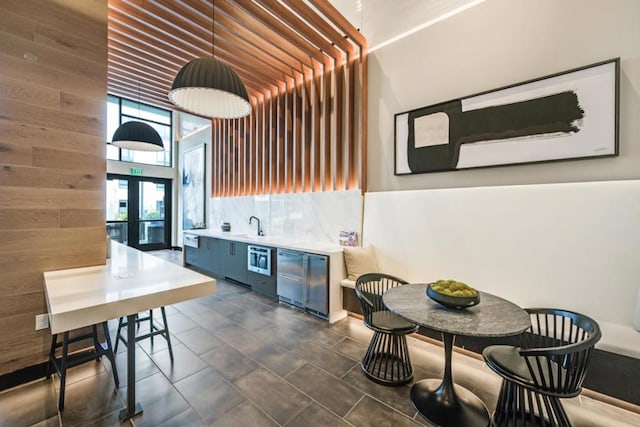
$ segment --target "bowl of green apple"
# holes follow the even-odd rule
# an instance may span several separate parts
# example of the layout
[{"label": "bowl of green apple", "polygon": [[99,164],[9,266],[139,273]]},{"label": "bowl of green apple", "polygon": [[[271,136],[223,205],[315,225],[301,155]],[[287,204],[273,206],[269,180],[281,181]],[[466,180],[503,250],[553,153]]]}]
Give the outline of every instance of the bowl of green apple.
[{"label": "bowl of green apple", "polygon": [[463,309],[477,305],[480,301],[480,295],[478,291],[465,283],[449,279],[441,279],[427,285],[426,293],[429,298],[448,308],[459,309]]}]

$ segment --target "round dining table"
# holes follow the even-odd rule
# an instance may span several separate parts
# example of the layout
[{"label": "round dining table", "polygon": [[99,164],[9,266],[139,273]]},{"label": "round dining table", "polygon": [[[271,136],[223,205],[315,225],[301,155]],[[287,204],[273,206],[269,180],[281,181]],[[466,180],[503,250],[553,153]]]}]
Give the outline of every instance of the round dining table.
[{"label": "round dining table", "polygon": [[442,333],[445,353],[445,367],[442,379],[423,379],[413,384],[410,395],[413,405],[424,417],[438,426],[485,427],[491,425],[491,418],[487,408],[480,398],[466,388],[453,383],[452,366],[452,352],[455,335],[461,335],[475,337],[499,337],[517,335],[528,329],[531,325],[528,313],[516,304],[489,293],[480,292],[480,304],[462,309],[447,308],[426,296],[427,284],[409,284],[388,289],[383,296],[383,302],[388,309],[397,315],[421,326]]}]

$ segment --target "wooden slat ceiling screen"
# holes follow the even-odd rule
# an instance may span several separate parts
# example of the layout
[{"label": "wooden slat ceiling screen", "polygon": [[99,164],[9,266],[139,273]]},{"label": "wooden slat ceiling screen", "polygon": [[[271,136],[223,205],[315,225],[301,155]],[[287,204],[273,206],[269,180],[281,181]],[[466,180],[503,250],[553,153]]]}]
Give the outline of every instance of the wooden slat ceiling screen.
[{"label": "wooden slat ceiling screen", "polygon": [[253,108],[250,117],[236,120],[214,120],[212,128],[212,196],[220,196],[338,190],[360,188],[365,190],[366,112],[367,50],[365,38],[326,0],[108,0],[108,89],[110,93],[159,106],[176,109],[166,98],[174,77],[183,65],[195,58],[213,55],[234,69],[246,85]]}]

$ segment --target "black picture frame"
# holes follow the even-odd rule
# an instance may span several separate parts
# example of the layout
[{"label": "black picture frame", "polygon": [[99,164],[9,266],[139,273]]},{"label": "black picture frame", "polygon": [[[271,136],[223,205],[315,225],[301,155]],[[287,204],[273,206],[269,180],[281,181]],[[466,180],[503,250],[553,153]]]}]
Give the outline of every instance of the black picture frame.
[{"label": "black picture frame", "polygon": [[604,61],[461,98],[394,114],[394,175],[403,175],[522,164],[617,156],[619,141],[619,57]]}]

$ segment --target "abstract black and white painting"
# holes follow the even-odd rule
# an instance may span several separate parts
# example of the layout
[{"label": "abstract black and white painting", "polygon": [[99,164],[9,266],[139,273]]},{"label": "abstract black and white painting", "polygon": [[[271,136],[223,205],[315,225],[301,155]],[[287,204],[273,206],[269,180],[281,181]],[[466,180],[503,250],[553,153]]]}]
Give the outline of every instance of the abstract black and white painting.
[{"label": "abstract black and white painting", "polygon": [[395,115],[395,175],[401,175],[493,166],[618,155],[618,112],[619,58],[556,74],[468,97],[417,109]]},{"label": "abstract black and white painting", "polygon": [[182,181],[183,187],[183,230],[205,228],[206,224],[205,217],[205,145],[201,144],[184,152]]}]

